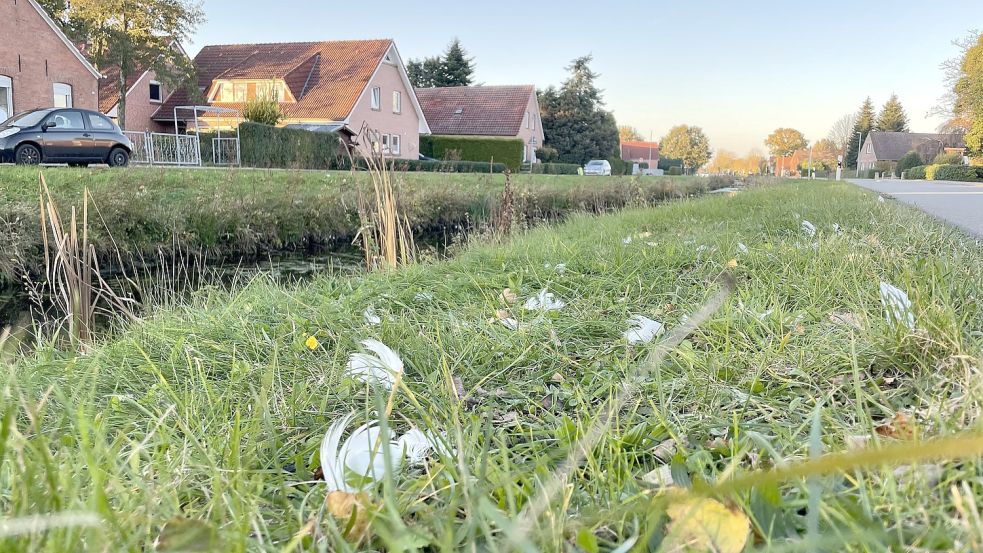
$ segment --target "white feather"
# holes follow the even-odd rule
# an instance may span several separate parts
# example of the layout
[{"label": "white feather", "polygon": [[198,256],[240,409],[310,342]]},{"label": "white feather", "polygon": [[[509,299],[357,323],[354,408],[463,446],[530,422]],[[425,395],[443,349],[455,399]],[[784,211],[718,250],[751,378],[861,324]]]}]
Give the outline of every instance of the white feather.
[{"label": "white feather", "polygon": [[628,321],[631,326],[624,334],[629,344],[637,344],[649,342],[664,331],[664,325],[661,323],[640,315],[635,315]]},{"label": "white feather", "polygon": [[395,382],[396,375],[402,373],[404,368],[403,363],[397,353],[383,343],[373,339],[368,339],[361,342],[362,346],[376,355],[359,352],[349,355],[348,373],[354,377],[366,383],[380,385],[390,390]]},{"label": "white feather", "polygon": [[803,220],[801,224],[802,229],[805,234],[810,237],[814,237],[816,233],[816,227],[812,223],[807,220]]},{"label": "white feather", "polygon": [[[348,439],[341,443],[341,439],[348,425],[354,417],[354,413],[350,413],[336,421],[329,427],[322,441],[320,449],[320,459],[325,481],[332,490],[355,492],[381,477],[386,469],[385,453],[383,449],[388,447],[394,470],[399,468],[402,462],[402,455],[395,442],[377,442],[380,438],[381,430],[375,421],[361,426],[352,432]],[[348,472],[358,476],[363,480],[368,479],[362,486],[353,486],[348,483]]]},{"label": "white feather", "polygon": [[566,304],[561,300],[556,299],[554,295],[543,288],[536,296],[531,297],[525,302],[524,307],[527,310],[540,310],[549,311],[562,309]]},{"label": "white feather", "polygon": [[894,328],[900,323],[913,331],[915,327],[915,318],[911,309],[912,304],[906,293],[898,288],[892,285],[882,281],[880,284],[880,298],[885,310],[885,315],[889,324]]},{"label": "white feather", "polygon": [[375,309],[371,306],[368,306],[363,313],[363,316],[366,323],[373,326],[377,326],[381,324],[381,319],[376,313]]}]

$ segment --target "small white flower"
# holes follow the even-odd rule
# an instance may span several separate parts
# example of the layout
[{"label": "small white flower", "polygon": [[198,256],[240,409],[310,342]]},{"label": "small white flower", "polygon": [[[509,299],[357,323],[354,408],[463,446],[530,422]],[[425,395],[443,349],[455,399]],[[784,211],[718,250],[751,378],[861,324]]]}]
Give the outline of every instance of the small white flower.
[{"label": "small white flower", "polygon": [[816,234],[816,227],[812,223],[807,220],[803,220],[801,224],[802,229],[804,233],[810,237],[814,237]]},{"label": "small white flower", "polygon": [[633,237],[631,236],[626,236],[622,241],[623,244],[627,245],[632,243],[633,241]]},{"label": "small white flower", "polygon": [[911,309],[912,304],[906,293],[898,288],[885,282],[881,281],[880,286],[880,298],[885,310],[885,315],[888,322],[893,328],[900,324],[912,330],[915,328],[915,320],[914,315]]},{"label": "small white flower", "polygon": [[387,389],[391,389],[395,381],[396,375],[401,374],[404,368],[402,360],[394,351],[384,344],[374,339],[368,339],[361,342],[364,347],[376,355],[359,352],[349,355],[348,373],[354,377],[366,383],[380,385]]},{"label": "small white flower", "polygon": [[373,326],[377,326],[381,324],[381,318],[377,314],[373,306],[368,306],[363,313],[363,316],[366,323]]},{"label": "small white flower", "polygon": [[747,254],[749,252],[749,248],[744,244],[742,243],[738,243],[737,248],[739,252],[743,254]]},{"label": "small white flower", "polygon": [[[348,439],[342,443],[342,436],[355,413],[350,413],[336,421],[329,427],[322,440],[320,448],[320,460],[324,479],[330,489],[352,493],[358,491],[379,478],[385,473],[386,468],[384,448],[389,448],[390,454],[394,469],[398,468],[403,459],[396,442],[380,442],[381,428],[375,423],[362,425],[352,432]],[[361,486],[353,486],[348,483],[348,472],[370,481],[363,482]]]},{"label": "small white flower", "polygon": [[664,331],[664,325],[661,323],[640,315],[636,315],[627,320],[632,327],[623,334],[629,344],[637,344],[649,342]]},{"label": "small white flower", "polygon": [[527,310],[538,310],[549,311],[562,309],[566,304],[561,300],[556,299],[552,293],[547,292],[547,290],[543,289],[535,296],[531,297],[525,302],[524,307]]}]

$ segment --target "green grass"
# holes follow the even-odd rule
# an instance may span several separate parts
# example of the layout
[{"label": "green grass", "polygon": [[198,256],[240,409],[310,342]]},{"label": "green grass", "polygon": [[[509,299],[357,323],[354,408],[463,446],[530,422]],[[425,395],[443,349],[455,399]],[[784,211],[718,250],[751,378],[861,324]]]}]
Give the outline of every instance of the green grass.
[{"label": "green grass", "polygon": [[[350,244],[359,229],[358,188],[369,183],[368,173],[275,171],[257,170],[206,170],[135,168],[125,170],[46,168],[43,173],[65,219],[73,206],[80,208],[83,190],[88,189],[102,219],[89,230],[98,256],[106,263],[117,260],[117,248],[127,257],[156,259],[160,251],[198,254],[213,261],[254,257],[270,252],[322,250]],[[602,212],[694,194],[730,183],[694,178],[582,178],[574,176],[515,175],[516,211],[520,224],[556,219],[576,211]],[[401,173],[402,209],[412,228],[420,234],[455,234],[485,223],[499,205],[504,175]],[[37,274],[44,268],[38,211],[38,170],[29,168],[0,166],[0,286],[19,282],[23,273]]]},{"label": "green grass", "polygon": [[[0,426],[0,510],[6,518],[71,511],[97,514],[98,524],[49,530],[0,542],[3,551],[149,551],[164,524],[175,519],[201,520],[219,532],[223,551],[282,551],[296,536],[299,550],[343,551],[354,548],[339,537],[344,525],[323,514],[325,484],[310,482],[319,441],[332,420],[354,408],[360,421],[382,401],[344,375],[345,360],[361,339],[376,337],[400,352],[406,364],[405,389],[397,393],[392,424],[401,431],[411,424],[445,430],[459,457],[432,459],[425,470],[402,471],[371,493],[380,508],[370,522],[376,550],[511,550],[512,525],[577,437],[600,415],[613,391],[647,356],[621,339],[629,315],[643,314],[674,328],[719,289],[715,283],[729,259],[737,259],[736,290],[719,309],[642,382],[560,496],[534,524],[530,546],[546,551],[607,550],[633,536],[656,550],[665,531],[664,503],[642,477],[664,463],[654,451],[670,437],[679,445],[669,459],[676,484],[689,487],[824,452],[844,451],[854,436],[866,436],[871,447],[895,441],[874,431],[898,412],[907,410],[921,439],[980,430],[983,257],[979,244],[909,208],[884,202],[847,184],[811,182],[779,185],[600,217],[577,216],[555,228],[538,228],[507,244],[474,246],[453,260],[356,277],[327,277],[285,289],[260,278],[235,294],[206,290],[188,306],[157,314],[83,356],[42,348],[1,375],[4,424]],[[975,457],[900,470],[894,465],[740,489],[722,497],[753,518],[754,550],[943,551],[981,548],[983,533],[977,517],[983,463]],[[514,308],[518,332],[490,322],[506,286],[526,297],[545,287],[567,302],[566,308],[543,317]],[[885,322],[877,291],[881,279],[905,289],[913,300],[918,331],[896,331]],[[366,327],[361,314],[371,304],[384,318],[381,327]],[[452,378],[459,377],[475,402],[457,401]],[[801,232],[801,218],[819,228],[815,239]],[[303,346],[310,334],[322,343],[315,352]],[[858,327],[831,321],[834,313],[856,321]]]}]

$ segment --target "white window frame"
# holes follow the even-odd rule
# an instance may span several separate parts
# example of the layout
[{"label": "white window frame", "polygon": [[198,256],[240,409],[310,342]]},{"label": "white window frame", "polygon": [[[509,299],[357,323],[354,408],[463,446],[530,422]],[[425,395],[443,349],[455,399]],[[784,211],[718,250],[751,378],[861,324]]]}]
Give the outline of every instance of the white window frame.
[{"label": "white window frame", "polygon": [[523,157],[522,162],[525,163],[529,163],[529,145],[524,145],[523,148]]},{"label": "white window frame", "polygon": [[391,134],[389,142],[390,153],[393,155],[401,155],[401,139],[400,135],[396,134]]},{"label": "white window frame", "polygon": [[872,153],[872,144],[870,143],[868,143],[866,149],[866,153]]},{"label": "white window frame", "polygon": [[[155,80],[151,80],[148,85],[148,95],[150,103],[163,103],[163,89],[161,83]],[[159,98],[155,99],[152,94],[152,88],[155,84],[159,93]]]},{"label": "white window frame", "polygon": [[0,122],[1,122],[14,115],[13,102],[13,83],[11,77],[4,75],[0,75],[0,89],[5,89],[6,91],[4,98],[7,112],[0,113]]},{"label": "white window frame", "polygon": [[[54,82],[52,86],[53,98],[53,107],[66,108],[73,108],[73,87],[67,83]],[[67,99],[64,105],[58,105],[58,99],[60,97]]]},{"label": "white window frame", "polygon": [[401,114],[401,92],[393,90],[393,114]]},{"label": "white window frame", "polygon": [[381,87],[373,87],[371,90],[370,106],[372,110],[377,111],[381,111]]},{"label": "white window frame", "polygon": [[390,134],[381,134],[381,145],[382,153],[386,154],[390,153]]},{"label": "white window frame", "polygon": [[530,115],[529,111],[526,111],[524,116],[523,125],[526,129],[530,129]]}]

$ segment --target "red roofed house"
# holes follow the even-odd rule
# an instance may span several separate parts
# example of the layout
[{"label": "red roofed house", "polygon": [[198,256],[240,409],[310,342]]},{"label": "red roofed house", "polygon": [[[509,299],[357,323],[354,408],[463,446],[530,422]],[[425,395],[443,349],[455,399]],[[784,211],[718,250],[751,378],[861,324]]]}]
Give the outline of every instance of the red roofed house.
[{"label": "red roofed house", "polygon": [[[430,132],[394,42],[387,39],[291,43],[205,46],[193,60],[198,76],[198,87],[207,105],[241,110],[247,102],[258,97],[276,97],[286,117],[281,125],[328,131],[348,128],[358,135],[365,127],[372,135],[361,140],[363,149],[371,147],[401,159],[417,159],[419,155],[419,135]],[[155,121],[173,126],[175,106],[195,105],[184,90],[178,90],[169,97],[152,117]],[[202,113],[198,123],[214,127],[229,119]],[[191,112],[179,113],[179,125],[191,118]]]},{"label": "red roofed house", "polygon": [[[165,132],[173,129],[173,123],[165,125],[152,118],[172,91],[151,68],[137,71],[126,80],[125,130],[136,131]],[[119,67],[103,67],[104,76],[99,82],[99,111],[105,114],[118,123],[118,112],[120,96],[119,89]],[[184,56],[188,57],[177,41],[171,45]]]},{"label": "red roofed house", "polygon": [[623,141],[621,144],[621,159],[626,162],[635,163],[647,163],[650,171],[658,169],[659,153],[659,146],[657,142],[635,141]]},{"label": "red roofed house", "polygon": [[35,0],[0,0],[0,120],[4,120],[16,113],[38,108],[55,107],[72,107],[94,109],[98,108],[97,83],[101,75],[66,36]]},{"label": "red roofed house", "polygon": [[416,93],[433,135],[451,135],[490,138],[517,138],[523,140],[523,163],[536,162],[535,150],[542,147],[544,140],[541,117],[535,88],[530,85],[516,86],[477,86],[416,89]]}]

